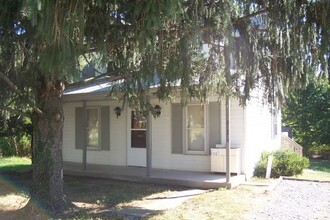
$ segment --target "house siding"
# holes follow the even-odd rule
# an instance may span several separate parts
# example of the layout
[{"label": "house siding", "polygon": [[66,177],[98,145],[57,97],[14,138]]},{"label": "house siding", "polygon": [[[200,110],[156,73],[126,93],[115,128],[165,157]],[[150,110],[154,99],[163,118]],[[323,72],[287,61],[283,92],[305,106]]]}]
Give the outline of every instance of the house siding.
[{"label": "house siding", "polygon": [[[126,117],[123,115],[117,119],[117,118],[113,110],[118,104],[105,101],[100,102],[94,101],[90,101],[92,102],[87,102],[87,106],[110,106],[110,151],[97,151],[87,150],[87,163],[98,164],[114,165],[118,165],[122,166],[126,165]],[[75,102],[73,103],[64,103],[64,112],[65,116],[63,134],[63,160],[73,162],[82,162],[82,150],[75,148],[75,107],[82,107],[82,102]]]},{"label": "house siding", "polygon": [[[238,147],[243,148],[244,146],[244,111],[243,107],[239,106],[239,101],[235,99],[233,99],[232,101],[231,99],[230,112],[230,118],[231,128],[230,132],[231,136],[231,145],[235,147]],[[226,112],[225,101],[222,101],[221,110],[221,117],[222,121],[221,126],[221,144],[224,145],[226,144]]]},{"label": "house siding", "polygon": [[152,124],[152,128],[153,132],[152,137],[152,166],[155,168],[172,169],[181,170],[204,171],[210,171],[210,157],[205,155],[195,155],[173,154],[171,152],[171,104],[166,104],[160,103],[162,110],[162,114],[159,118],[153,119]]},{"label": "house siding", "polygon": [[[271,139],[271,118],[269,114],[268,108],[261,108],[257,102],[251,101],[246,108],[239,106],[238,100],[232,100],[231,105],[231,140],[232,146],[236,146],[241,148],[241,171],[251,176],[255,163],[264,149],[274,149],[277,145],[277,139]],[[180,170],[203,171],[210,172],[211,155],[203,155],[172,154],[172,144],[171,135],[172,118],[171,103],[159,103],[157,99],[151,100],[153,106],[157,104],[161,106],[161,115],[157,118],[152,118],[152,167],[155,168]],[[122,110],[122,114],[117,118],[113,109],[117,106],[121,107],[121,103],[114,101],[104,101],[98,97],[99,101],[87,101],[87,106],[110,106],[110,151],[87,151],[87,163],[96,164],[127,166],[127,150],[129,143],[128,138],[130,137],[129,133],[129,109],[126,108]],[[63,139],[63,161],[82,163],[82,149],[75,149],[75,108],[82,107],[82,101],[77,101],[71,96],[65,97],[64,110],[65,117]],[[220,140],[218,144],[225,144],[225,134],[226,130],[225,117],[225,101],[220,101]],[[212,117],[207,120],[211,121]],[[216,146],[208,146],[211,148]],[[281,131],[278,131],[279,136]]]},{"label": "house siding", "polygon": [[[265,104],[260,101],[262,99],[252,98],[248,103],[245,109],[245,133],[244,137],[245,141],[245,147],[243,151],[243,155],[242,165],[243,171],[247,176],[248,178],[253,176],[253,172],[256,164],[259,160],[262,152],[267,151],[272,151],[278,149],[280,146],[280,126],[278,126],[277,137],[272,135],[273,130],[272,129],[273,124],[272,121],[272,114],[269,106]],[[280,125],[281,121],[281,114],[282,113],[278,112],[278,125]]]}]

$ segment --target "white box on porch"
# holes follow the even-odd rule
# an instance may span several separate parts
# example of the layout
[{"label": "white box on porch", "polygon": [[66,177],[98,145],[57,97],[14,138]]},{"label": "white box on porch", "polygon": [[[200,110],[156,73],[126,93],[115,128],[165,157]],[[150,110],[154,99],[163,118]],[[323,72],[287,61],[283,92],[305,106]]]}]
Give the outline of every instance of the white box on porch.
[{"label": "white box on porch", "polygon": [[[218,172],[225,173],[226,171],[226,148],[222,145],[218,145],[217,143],[216,148],[211,148],[211,172]],[[238,147],[232,147],[230,150],[230,172],[233,173],[240,174],[241,171],[240,167],[240,148]]]}]

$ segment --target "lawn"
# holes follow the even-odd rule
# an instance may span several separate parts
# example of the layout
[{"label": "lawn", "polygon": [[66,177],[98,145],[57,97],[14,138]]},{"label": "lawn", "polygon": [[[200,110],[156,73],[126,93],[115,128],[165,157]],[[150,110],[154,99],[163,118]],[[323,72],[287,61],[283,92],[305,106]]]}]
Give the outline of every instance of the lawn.
[{"label": "lawn", "polygon": [[315,171],[319,171],[323,172],[330,173],[330,162],[325,160],[316,160],[310,159],[310,165],[308,169],[310,169]]},{"label": "lawn", "polygon": [[297,178],[306,179],[318,180],[325,181],[330,181],[330,162],[326,160],[312,159],[310,159],[310,164],[308,168],[309,169],[305,169],[302,175],[297,176]]},{"label": "lawn", "polygon": [[0,158],[0,173],[15,172],[20,170],[25,169],[31,166],[31,159],[24,157],[3,157],[5,158]]},{"label": "lawn", "polygon": [[[95,178],[64,176],[64,188],[66,196],[77,208],[63,218],[78,219],[126,219],[116,213],[117,211],[130,207],[137,207],[141,204],[145,204],[157,198],[163,198],[174,193],[188,189],[184,187],[165,186],[141,183]],[[221,189],[215,190],[211,190],[190,199],[175,208],[157,212],[145,219],[235,219],[240,219],[248,215],[248,213],[259,207],[268,199],[268,195],[264,193],[266,187],[249,186],[243,185],[231,190]],[[0,219],[18,219],[29,216],[32,219],[38,215],[46,216],[37,206],[33,212],[28,212],[32,208],[26,206],[29,199],[15,183],[19,181],[25,184],[31,183],[31,171],[22,173],[16,171],[30,167],[31,163],[29,159],[11,157],[13,158],[1,158],[0,160]],[[311,161],[310,167],[298,178],[309,178],[325,180],[330,180],[330,176],[329,163],[324,161]],[[11,175],[14,181],[8,178]],[[5,176],[1,175],[5,171]],[[265,180],[256,180],[259,182]]]}]

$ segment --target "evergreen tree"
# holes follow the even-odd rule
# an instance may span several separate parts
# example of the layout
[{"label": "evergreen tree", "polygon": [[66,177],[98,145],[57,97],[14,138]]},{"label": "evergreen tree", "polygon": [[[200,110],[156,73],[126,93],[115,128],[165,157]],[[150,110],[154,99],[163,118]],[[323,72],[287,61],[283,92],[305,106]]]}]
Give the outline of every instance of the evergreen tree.
[{"label": "evergreen tree", "polygon": [[330,45],[330,4],[328,0],[221,0],[217,1],[203,0],[191,1],[167,0],[159,1],[141,0],[137,1],[127,0],[120,1],[100,0],[33,0],[29,1],[17,0],[0,0],[0,65],[1,101],[0,108],[4,111],[18,111],[22,109],[33,112],[31,116],[34,128],[34,156],[33,160],[34,196],[40,203],[53,212],[65,210],[68,206],[63,191],[62,168],[62,131],[64,118],[62,105],[62,97],[65,86],[79,77],[79,61],[90,54],[96,54],[99,58],[99,62],[107,64],[108,71],[104,76],[115,76],[124,80],[119,89],[124,93],[123,100],[127,104],[144,108],[148,105],[145,96],[157,73],[159,86],[156,93],[160,100],[169,99],[176,84],[180,82],[180,91],[184,101],[193,96],[203,101],[210,93],[238,97],[243,104],[250,98],[250,91],[258,86],[264,88],[264,96],[267,101],[275,104],[282,101],[284,92],[289,88],[306,84],[308,73],[317,71],[325,78],[329,79]]}]

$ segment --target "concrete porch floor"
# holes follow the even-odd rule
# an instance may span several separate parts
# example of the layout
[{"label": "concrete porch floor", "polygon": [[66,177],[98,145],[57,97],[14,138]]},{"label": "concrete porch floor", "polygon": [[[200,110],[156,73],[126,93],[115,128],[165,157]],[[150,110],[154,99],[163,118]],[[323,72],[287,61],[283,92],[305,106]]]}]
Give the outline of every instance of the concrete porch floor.
[{"label": "concrete porch floor", "polygon": [[87,169],[83,171],[81,163],[63,162],[64,175],[79,176],[95,177],[129,181],[150,183],[168,185],[174,185],[205,189],[211,189],[223,187],[231,188],[236,186],[245,181],[245,175],[231,175],[231,183],[226,183],[226,178],[225,174],[214,173],[210,172],[201,172],[187,171],[173,170],[159,169],[153,168],[149,177],[146,176],[146,168],[140,167],[118,166],[87,164]]}]

